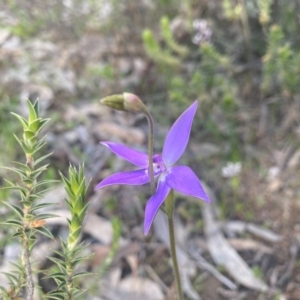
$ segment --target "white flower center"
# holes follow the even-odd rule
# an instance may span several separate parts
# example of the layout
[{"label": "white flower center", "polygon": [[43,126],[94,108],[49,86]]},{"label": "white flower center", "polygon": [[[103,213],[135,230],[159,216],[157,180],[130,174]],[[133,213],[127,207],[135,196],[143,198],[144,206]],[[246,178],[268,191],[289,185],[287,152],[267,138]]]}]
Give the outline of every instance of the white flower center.
[{"label": "white flower center", "polygon": [[161,155],[157,155],[159,154],[153,156],[153,164],[154,174],[156,175],[162,173],[164,173],[167,169],[162,159]]}]

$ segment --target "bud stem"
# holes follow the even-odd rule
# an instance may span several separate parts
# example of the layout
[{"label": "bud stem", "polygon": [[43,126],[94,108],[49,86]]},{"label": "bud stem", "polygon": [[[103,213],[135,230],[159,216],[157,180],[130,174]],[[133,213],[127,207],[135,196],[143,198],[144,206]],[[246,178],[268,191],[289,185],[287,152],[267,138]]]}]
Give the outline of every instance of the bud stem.
[{"label": "bud stem", "polygon": [[154,172],[153,167],[153,145],[154,141],[153,124],[153,120],[151,115],[149,111],[147,109],[145,112],[145,115],[147,119],[149,128],[148,144],[148,148],[149,166],[150,186],[151,190],[151,194],[154,194],[155,192]]}]

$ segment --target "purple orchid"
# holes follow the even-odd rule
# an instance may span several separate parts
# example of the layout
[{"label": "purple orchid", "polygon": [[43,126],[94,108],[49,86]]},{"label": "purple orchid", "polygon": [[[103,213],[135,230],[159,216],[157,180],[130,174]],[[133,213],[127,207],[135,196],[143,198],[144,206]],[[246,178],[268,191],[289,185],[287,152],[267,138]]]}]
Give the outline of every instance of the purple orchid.
[{"label": "purple orchid", "polygon": [[[154,177],[158,177],[158,182],[156,192],[149,200],[146,206],[145,212],[144,231],[145,235],[147,235],[157,212],[172,188],[173,189],[184,194],[199,198],[207,202],[211,202],[203,188],[198,178],[192,170],[187,166],[173,166],[182,155],[187,145],[189,138],[192,124],[198,105],[196,100],[189,108],[184,111],[174,124],[167,135],[164,145],[162,155],[158,154],[153,156]],[[138,185],[142,185],[150,182],[149,172],[148,155],[139,151],[130,148],[124,145],[111,142],[100,142],[109,148],[112,152],[133,164],[142,168],[134,171],[114,173],[102,181],[96,186],[96,190],[106,186],[117,184]]]}]

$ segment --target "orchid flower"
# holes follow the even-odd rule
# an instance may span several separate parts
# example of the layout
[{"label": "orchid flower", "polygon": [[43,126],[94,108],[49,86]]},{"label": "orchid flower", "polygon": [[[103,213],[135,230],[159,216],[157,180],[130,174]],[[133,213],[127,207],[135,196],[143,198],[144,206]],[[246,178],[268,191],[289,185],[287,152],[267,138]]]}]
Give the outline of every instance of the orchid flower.
[{"label": "orchid flower", "polygon": [[[147,235],[157,212],[172,188],[181,193],[198,198],[207,202],[211,202],[203,188],[200,181],[194,172],[187,166],[174,166],[185,150],[189,139],[192,124],[197,108],[198,104],[196,100],[189,108],[185,110],[173,125],[166,138],[163,148],[162,154],[157,154],[153,156],[153,162],[154,176],[158,178],[156,193],[151,197],[147,203],[145,211],[144,230],[145,235]],[[95,189],[97,190],[106,186],[117,184],[136,185],[142,185],[150,182],[149,171],[148,155],[139,151],[130,148],[124,145],[112,142],[100,142],[114,153],[120,157],[141,168],[134,171],[114,173],[99,183]]]}]

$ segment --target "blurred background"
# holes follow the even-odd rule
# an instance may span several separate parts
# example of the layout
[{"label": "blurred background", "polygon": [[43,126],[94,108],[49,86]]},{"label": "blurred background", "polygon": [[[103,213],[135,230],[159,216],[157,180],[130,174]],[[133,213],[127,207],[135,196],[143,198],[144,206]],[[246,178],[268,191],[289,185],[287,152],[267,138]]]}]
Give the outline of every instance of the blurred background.
[{"label": "blurred background", "polygon": [[[13,134],[21,133],[21,125],[10,115],[11,110],[26,116],[26,98],[34,101],[39,98],[43,117],[52,118],[44,132],[47,136],[47,152],[52,152],[46,179],[59,179],[58,169],[65,173],[70,163],[77,165],[83,161],[86,167],[86,175],[91,181],[89,197],[91,218],[95,217],[96,222],[86,226],[83,238],[95,256],[81,267],[100,274],[98,279],[87,278],[79,284],[88,289],[87,299],[176,299],[172,295],[174,285],[167,244],[155,229],[145,241],[142,228],[144,207],[149,195],[149,187],[114,186],[95,193],[92,188],[110,173],[130,168],[128,164],[110,154],[99,142],[105,140],[120,142],[143,151],[147,150],[147,123],[143,116],[114,111],[99,104],[99,99],[111,94],[129,92],[137,94],[150,108],[155,122],[155,151],[160,152],[166,134],[176,118],[197,98],[199,103],[188,148],[180,162],[190,165],[212,192],[214,200],[210,208],[204,208],[197,201],[177,196],[176,207],[178,242],[184,245],[182,254],[190,264],[183,276],[186,280],[185,292],[187,299],[300,299],[299,221],[300,199],[300,2],[296,0],[87,0],[0,0],[0,165],[11,165],[13,160],[22,159]],[[8,238],[9,234],[0,229],[1,256],[1,271],[6,270],[5,261],[18,256],[17,242]],[[55,237],[66,235],[66,226],[54,220],[48,223]],[[59,186],[48,195],[64,211],[62,190]],[[37,274],[36,280],[44,293],[52,289],[53,283],[44,279],[42,274]],[[39,258],[39,268],[45,270],[54,268],[45,256]],[[18,179],[12,174],[0,169],[0,185],[4,184],[2,178]],[[215,227],[220,235],[216,241],[206,229]],[[55,248],[42,238],[37,245],[46,249]],[[0,200],[15,195],[0,190]],[[1,218],[7,218],[8,210],[0,206]],[[122,223],[122,228],[113,225],[112,220],[117,217]]]}]

